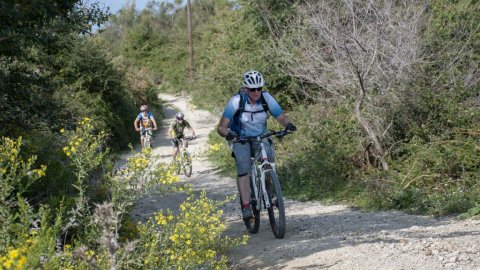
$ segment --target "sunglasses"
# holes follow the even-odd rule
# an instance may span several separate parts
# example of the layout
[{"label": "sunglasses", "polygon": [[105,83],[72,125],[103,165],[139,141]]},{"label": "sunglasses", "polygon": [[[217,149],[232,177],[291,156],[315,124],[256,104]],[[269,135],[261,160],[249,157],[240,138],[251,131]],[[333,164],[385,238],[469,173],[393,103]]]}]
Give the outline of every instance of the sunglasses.
[{"label": "sunglasses", "polygon": [[261,92],[262,91],[262,87],[258,88],[249,88],[249,91],[252,92],[258,91]]}]

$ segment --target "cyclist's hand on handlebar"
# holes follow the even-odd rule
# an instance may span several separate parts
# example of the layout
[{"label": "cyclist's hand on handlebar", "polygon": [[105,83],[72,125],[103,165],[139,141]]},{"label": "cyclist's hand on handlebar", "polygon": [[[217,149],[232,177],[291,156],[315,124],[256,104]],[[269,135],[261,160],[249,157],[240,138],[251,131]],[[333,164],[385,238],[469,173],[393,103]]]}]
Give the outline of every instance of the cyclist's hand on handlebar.
[{"label": "cyclist's hand on handlebar", "polygon": [[155,127],[154,126],[153,131],[157,131],[157,127]]},{"label": "cyclist's hand on handlebar", "polygon": [[236,139],[237,138],[237,134],[233,132],[228,132],[225,137],[227,141],[231,141]]},{"label": "cyclist's hand on handlebar", "polygon": [[296,126],[292,123],[288,123],[285,128],[286,131],[293,132],[297,130]]},{"label": "cyclist's hand on handlebar", "polygon": [[138,133],[140,130],[140,128],[136,127],[135,129]]}]

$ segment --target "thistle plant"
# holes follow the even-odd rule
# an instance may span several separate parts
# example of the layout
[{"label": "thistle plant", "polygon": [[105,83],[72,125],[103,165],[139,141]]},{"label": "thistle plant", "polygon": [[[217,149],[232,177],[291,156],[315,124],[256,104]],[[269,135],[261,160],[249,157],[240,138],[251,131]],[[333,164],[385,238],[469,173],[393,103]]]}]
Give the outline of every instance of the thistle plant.
[{"label": "thistle plant", "polygon": [[118,239],[118,233],[117,229],[118,227],[119,221],[117,220],[118,214],[116,214],[111,203],[104,203],[96,206],[94,217],[94,223],[99,226],[102,232],[100,240],[100,243],[108,255],[110,267],[112,269],[116,269],[116,252],[119,248]]}]

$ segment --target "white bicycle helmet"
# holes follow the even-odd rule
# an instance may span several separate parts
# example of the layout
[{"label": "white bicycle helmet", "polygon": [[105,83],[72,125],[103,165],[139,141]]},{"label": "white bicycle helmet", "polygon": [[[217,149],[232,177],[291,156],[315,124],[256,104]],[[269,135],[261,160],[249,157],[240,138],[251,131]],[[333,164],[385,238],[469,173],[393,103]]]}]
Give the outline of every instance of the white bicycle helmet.
[{"label": "white bicycle helmet", "polygon": [[263,77],[258,71],[252,70],[249,71],[245,72],[243,81],[243,85],[246,87],[251,88],[258,88],[263,87],[265,83]]},{"label": "white bicycle helmet", "polygon": [[183,120],[184,116],[184,114],[180,112],[177,112],[175,116],[177,120]]},{"label": "white bicycle helmet", "polygon": [[148,106],[146,105],[142,105],[141,104],[140,111],[148,111]]}]

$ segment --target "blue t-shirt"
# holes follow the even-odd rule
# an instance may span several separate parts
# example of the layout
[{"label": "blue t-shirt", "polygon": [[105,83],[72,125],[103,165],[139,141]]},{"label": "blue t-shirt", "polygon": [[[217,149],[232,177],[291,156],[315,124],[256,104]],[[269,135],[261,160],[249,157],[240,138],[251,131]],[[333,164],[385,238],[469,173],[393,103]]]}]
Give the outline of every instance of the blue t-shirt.
[{"label": "blue t-shirt", "polygon": [[142,127],[147,128],[151,127],[152,126],[152,122],[151,120],[155,119],[154,118],[153,114],[151,112],[147,112],[147,116],[145,116],[141,111],[137,117],[137,119],[141,121],[141,123]]},{"label": "blue t-shirt", "polygon": [[[251,112],[263,111],[263,106],[260,97],[254,105],[250,104],[248,97],[246,93],[243,99],[245,103],[244,110],[241,116],[241,131],[239,135],[242,137],[249,137],[258,136],[267,133],[266,125],[267,119],[267,112],[255,113]],[[224,117],[232,121],[235,114],[239,108],[240,96],[239,94],[232,97],[229,101],[223,113],[223,117]],[[268,106],[271,115],[276,118],[281,115],[283,111],[278,102],[274,99],[272,95],[267,92],[262,92],[263,95]]]}]

